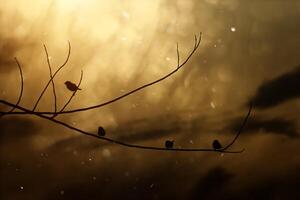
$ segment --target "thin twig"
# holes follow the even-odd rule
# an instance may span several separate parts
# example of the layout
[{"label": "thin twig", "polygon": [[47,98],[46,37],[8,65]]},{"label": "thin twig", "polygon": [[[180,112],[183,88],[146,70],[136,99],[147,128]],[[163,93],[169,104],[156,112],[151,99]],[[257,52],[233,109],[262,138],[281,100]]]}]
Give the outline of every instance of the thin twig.
[{"label": "thin twig", "polygon": [[[19,71],[21,83],[21,87],[18,99],[16,105],[18,106],[21,100],[23,94],[24,86],[24,81],[22,69],[20,64],[17,58],[16,57],[14,58],[17,64]],[[7,112],[9,113],[5,113],[7,114],[10,113],[12,113],[15,109],[15,107],[12,107],[10,111]],[[4,113],[1,113],[0,116],[0,118],[4,116],[6,114]]]},{"label": "thin twig", "polygon": [[177,49],[176,47],[177,53],[177,68],[179,68],[180,64],[180,57],[179,50],[178,41],[177,43]]},{"label": "thin twig", "polygon": [[52,73],[51,65],[50,61],[49,56],[46,45],[44,43],[43,47],[44,45],[44,50],[46,54],[47,59],[45,60],[47,60],[47,64],[49,69],[50,78],[52,85],[53,92],[54,98],[54,111],[56,114],[57,110],[57,99],[56,94],[55,85]]},{"label": "thin twig", "polygon": [[[54,123],[59,124],[69,129],[88,136],[103,140],[120,145],[131,148],[146,149],[150,150],[169,151],[202,151],[211,152],[234,153],[240,153],[244,151],[244,149],[240,151],[227,151],[227,149],[233,145],[236,141],[245,126],[250,115],[252,109],[252,105],[251,105],[243,123],[240,128],[233,140],[227,145],[223,149],[201,148],[170,148],[150,146],[137,145],[128,143],[102,136],[97,135],[93,133],[87,132],[72,126],[68,124],[55,119],[53,115],[53,117],[49,117],[44,115],[39,112],[32,111],[18,105],[21,99],[23,90],[23,79],[21,67],[17,61],[20,71],[22,84],[21,91],[18,101],[15,105],[4,100],[0,100],[0,102],[13,108],[10,110],[18,109],[24,112],[14,112],[14,114],[23,113],[27,113],[35,115],[41,118],[46,119]],[[177,68],[170,73],[163,77],[159,79],[148,84],[144,85],[121,96],[96,107],[100,107],[116,101],[127,96],[144,88],[159,82],[165,79],[173,74],[178,71],[181,67],[185,65],[194,53],[200,44],[201,38],[201,33],[200,35],[199,41],[195,35],[195,42],[193,51],[189,55],[183,63],[179,66],[179,55],[178,44],[177,47],[177,60],[178,58]],[[62,111],[54,114],[65,113],[71,113],[64,111],[65,107],[69,104],[74,96],[76,91],[75,91],[69,100],[61,110]],[[58,69],[52,77],[50,74],[50,80],[46,87],[46,89],[55,76],[59,71]],[[81,83],[83,75],[83,73],[81,70],[81,77],[77,87],[79,87]],[[0,112],[0,114],[8,114],[12,111],[8,112]],[[53,112],[43,112],[46,114],[53,114]],[[60,69],[67,63],[68,57],[66,61]],[[45,49],[48,59],[48,54],[46,48]],[[69,46],[69,54],[70,52],[70,44]],[[42,94],[40,97],[43,97],[43,92]],[[93,109],[92,107],[87,109]]]},{"label": "thin twig", "polygon": [[[183,62],[175,69],[168,74],[164,76],[163,77],[149,83],[141,86],[120,96],[106,102],[96,105],[83,108],[80,108],[72,110],[64,111],[56,113],[52,112],[38,112],[36,113],[43,114],[49,114],[51,115],[56,114],[60,115],[61,114],[66,114],[80,112],[98,108],[102,107],[120,100],[134,93],[144,89],[155,84],[160,82],[169,77],[175,73],[182,67],[186,64],[199,47],[201,40],[201,34],[202,36],[201,32],[199,35],[199,40],[195,34],[195,41],[193,50],[191,52]],[[28,113],[20,112],[14,112],[14,114],[33,114],[33,112]]]},{"label": "thin twig", "polygon": [[[36,111],[35,110],[39,103],[41,99],[51,82],[60,70],[65,66],[66,66],[67,63],[70,57],[71,51],[71,45],[69,41],[68,42],[68,52],[67,57],[63,64],[58,68],[45,86],[42,92],[38,98],[38,99],[35,104],[32,110],[32,111]],[[53,112],[50,114],[55,114],[56,112],[53,113]]]},{"label": "thin twig", "polygon": [[[194,50],[196,47],[197,42],[198,44],[198,39],[196,33],[194,36]],[[202,33],[200,33],[200,37],[199,41],[200,43]]]},{"label": "thin twig", "polygon": [[[38,113],[39,112],[33,112],[33,114],[41,118],[46,119],[55,123],[63,126],[69,129],[88,136],[92,137],[109,142],[123,146],[131,148],[144,149],[150,150],[165,151],[171,151],[192,152],[197,152],[201,151],[210,152],[233,153],[240,153],[244,151],[244,149],[239,151],[228,151],[225,149],[227,149],[235,143],[237,137],[234,138],[232,142],[228,143],[230,144],[226,146],[226,148],[222,149],[202,148],[166,148],[162,147],[148,146],[138,145],[127,143],[121,141],[106,137],[97,135],[93,133],[87,132],[80,129],[72,126],[66,123]],[[17,105],[11,104],[11,103],[0,100],[0,102],[23,111],[24,112],[32,112],[32,111]]]},{"label": "thin twig", "polygon": [[238,138],[242,132],[245,126],[246,125],[251,113],[253,107],[253,103],[251,101],[248,112],[244,119],[244,120],[237,133],[235,137],[232,141],[232,142],[228,144],[228,145],[221,149],[224,150],[225,150],[232,146]]},{"label": "thin twig", "polygon": [[[74,97],[78,90],[75,90],[72,94],[68,101],[66,103],[58,113],[63,112],[61,111],[65,111],[64,110],[68,105],[71,101],[73,97]],[[77,88],[79,88],[81,84],[83,76],[83,72],[81,69],[81,74],[79,82],[77,85]],[[56,117],[57,115],[58,114],[54,114],[52,118]]]}]

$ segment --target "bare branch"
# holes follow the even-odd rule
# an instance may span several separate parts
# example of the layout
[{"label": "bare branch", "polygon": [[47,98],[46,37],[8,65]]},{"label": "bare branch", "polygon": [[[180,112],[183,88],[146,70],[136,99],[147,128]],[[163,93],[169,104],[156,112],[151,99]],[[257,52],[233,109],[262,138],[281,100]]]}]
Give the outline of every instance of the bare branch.
[{"label": "bare branch", "polygon": [[[93,109],[104,106],[119,100],[138,91],[155,84],[169,77],[176,72],[183,66],[187,63],[199,46],[201,39],[201,32],[198,40],[197,36],[195,36],[194,48],[184,61],[180,65],[180,60],[178,44],[177,45],[177,68],[168,74],[161,78],[137,88],[125,94],[104,103],[95,106],[78,109],[75,110],[65,111],[64,110],[68,105],[76,94],[77,90],[73,92],[72,96],[69,99],[59,112],[56,112],[56,100],[55,103],[55,112],[35,112],[34,110],[38,104],[44,93],[51,82],[54,89],[55,87],[53,80],[55,76],[66,64],[69,58],[71,46],[69,42],[69,52],[66,60],[60,68],[52,75],[52,71],[46,46],[44,44],[44,48],[46,53],[48,65],[50,73],[50,79],[48,83],[42,92],[33,110],[30,110],[23,107],[19,106],[22,96],[23,92],[23,78],[21,66],[16,58],[15,59],[18,65],[20,71],[21,81],[21,89],[20,93],[19,98],[16,104],[13,104],[3,100],[0,100],[0,103],[4,104],[11,107],[11,110],[8,112],[0,112],[2,116],[6,114],[31,114],[44,119],[48,120],[84,135],[86,135],[100,140],[104,140],[108,142],[131,148],[145,149],[149,150],[170,151],[176,151],[197,152],[202,151],[211,152],[234,153],[240,153],[244,151],[244,149],[237,151],[228,151],[227,149],[231,147],[235,143],[245,126],[247,122],[251,112],[252,108],[252,104],[251,104],[248,112],[241,126],[233,140],[223,148],[215,148],[213,145],[213,148],[174,148],[172,142],[172,146],[168,145],[165,147],[145,146],[132,144],[113,139],[105,136],[88,132],[72,126],[64,122],[54,119],[54,117],[60,114],[67,113],[72,113],[87,110]],[[83,76],[83,72],[81,69],[81,76],[77,87],[79,87],[82,81]],[[11,112],[15,109],[19,109],[23,112]],[[52,118],[44,114],[53,114]],[[53,92],[56,99],[55,88]]]},{"label": "bare branch", "polygon": [[[71,45],[69,41],[68,42],[68,52],[67,57],[63,64],[57,69],[44,88],[38,99],[35,104],[32,110],[32,111],[36,111],[35,110],[39,103],[41,99],[51,82],[61,69],[65,66],[66,66],[67,63],[70,57],[71,51]],[[56,112],[52,113],[50,114],[55,114]]]},{"label": "bare branch", "polygon": [[[75,90],[72,94],[68,101],[66,103],[58,113],[62,112],[63,110],[64,112],[64,110],[68,105],[71,101],[72,99],[75,95],[78,90]],[[81,84],[83,76],[83,72],[81,69],[81,74],[79,82],[77,85],[77,88],[79,88]],[[53,118],[57,116],[57,112],[56,114],[54,114],[52,118]]]},{"label": "bare branch", "polygon": [[[194,50],[196,47],[197,42],[198,43],[197,35],[194,35]],[[200,32],[200,36],[201,37],[201,34]],[[200,38],[200,40],[202,39]]]},{"label": "bare branch", "polygon": [[23,111],[24,112],[30,112],[35,115],[41,118],[46,119],[55,123],[63,126],[69,129],[77,132],[97,139],[102,140],[130,148],[145,149],[149,150],[166,151],[197,152],[211,152],[232,153],[240,153],[244,151],[244,149],[239,151],[229,151],[225,149],[228,149],[235,142],[237,137],[234,138],[232,142],[223,149],[202,148],[168,148],[162,147],[148,146],[138,145],[127,143],[107,137],[97,135],[93,133],[88,132],[72,126],[66,123],[38,113],[39,112],[34,112],[32,111],[17,105],[12,104],[8,102],[1,100],[0,101],[0,102],[11,107],[16,108]]},{"label": "bare branch", "polygon": [[[24,81],[22,69],[20,64],[17,58],[16,57],[14,58],[17,64],[19,71],[21,83],[21,87],[20,92],[16,105],[18,106],[21,100],[23,94],[24,86]],[[15,109],[15,107],[12,107],[10,111],[7,112],[9,113],[2,113],[0,114],[0,118],[4,116],[5,114],[12,113]]]},{"label": "bare branch", "polygon": [[178,41],[177,43],[177,50],[176,48],[177,52],[177,68],[179,68],[180,64],[180,56],[179,52]]},{"label": "bare branch", "polygon": [[[38,112],[36,113],[43,114],[58,114],[58,115],[62,114],[66,114],[80,112],[87,111],[93,109],[99,108],[115,102],[120,100],[128,96],[146,88],[153,85],[158,83],[166,79],[172,75],[174,74],[187,63],[199,47],[201,40],[201,34],[202,36],[201,32],[199,35],[199,40],[196,35],[195,37],[195,41],[193,50],[190,53],[184,61],[175,69],[163,77],[149,83],[141,86],[120,96],[106,102],[96,105],[83,108],[80,108],[72,110],[64,111],[56,113],[52,112]],[[18,113],[15,112],[15,114],[31,114],[34,112],[28,113],[20,112]]]},{"label": "bare branch", "polygon": [[46,58],[48,67],[49,69],[50,79],[52,84],[54,99],[54,111],[56,114],[57,110],[57,99],[56,94],[55,85],[52,73],[51,65],[50,61],[49,56],[46,45],[44,43],[43,47],[44,45],[44,50],[46,54]]},{"label": "bare branch", "polygon": [[228,144],[228,145],[221,149],[224,150],[225,150],[232,146],[238,138],[242,132],[245,126],[246,125],[251,113],[253,107],[253,103],[251,101],[248,112],[245,118],[244,119],[244,120],[235,137],[232,141],[232,142]]}]

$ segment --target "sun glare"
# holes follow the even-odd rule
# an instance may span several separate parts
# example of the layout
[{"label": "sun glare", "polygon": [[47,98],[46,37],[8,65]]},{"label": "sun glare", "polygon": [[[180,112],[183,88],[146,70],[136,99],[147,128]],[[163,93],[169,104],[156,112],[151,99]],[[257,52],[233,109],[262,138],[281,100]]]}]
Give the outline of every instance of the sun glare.
[{"label": "sun glare", "polygon": [[59,6],[60,7],[64,9],[72,9],[80,7],[85,6],[90,3],[90,0],[58,0],[58,1],[56,0],[56,2]]}]

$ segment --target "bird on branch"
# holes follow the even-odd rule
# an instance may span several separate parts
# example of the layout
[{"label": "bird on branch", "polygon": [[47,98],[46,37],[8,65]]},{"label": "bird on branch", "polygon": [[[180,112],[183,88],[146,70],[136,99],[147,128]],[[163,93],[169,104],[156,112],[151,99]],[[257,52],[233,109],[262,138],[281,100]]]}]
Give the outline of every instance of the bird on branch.
[{"label": "bird on branch", "polygon": [[70,89],[68,90],[75,92],[73,91],[81,90],[78,86],[70,81],[66,81],[65,84],[67,88],[68,89]]},{"label": "bird on branch", "polygon": [[221,143],[217,140],[214,140],[212,144],[212,145],[214,149],[214,150],[218,150],[222,148],[222,147]]},{"label": "bird on branch", "polygon": [[165,142],[165,146],[168,150],[169,149],[173,148],[174,144],[174,143],[173,139],[172,141],[170,140],[166,140]]}]

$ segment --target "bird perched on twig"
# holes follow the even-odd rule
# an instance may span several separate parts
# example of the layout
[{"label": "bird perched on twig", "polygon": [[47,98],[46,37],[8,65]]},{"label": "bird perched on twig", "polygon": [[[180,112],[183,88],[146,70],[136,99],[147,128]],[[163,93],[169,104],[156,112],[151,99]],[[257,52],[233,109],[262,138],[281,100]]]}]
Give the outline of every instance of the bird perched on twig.
[{"label": "bird perched on twig", "polygon": [[67,88],[68,89],[70,89],[68,90],[75,92],[73,91],[81,90],[81,89],[77,87],[78,86],[70,81],[66,81],[65,84]]},{"label": "bird perched on twig", "polygon": [[218,140],[214,140],[212,144],[212,145],[215,151],[216,150],[222,149],[222,145],[221,144]]},{"label": "bird perched on twig", "polygon": [[100,126],[99,128],[98,126],[98,135],[102,137],[105,136],[105,129],[104,128]]},{"label": "bird perched on twig", "polygon": [[174,144],[174,143],[173,139],[172,141],[170,140],[166,140],[165,142],[165,146],[168,150],[169,149],[173,148]]}]

